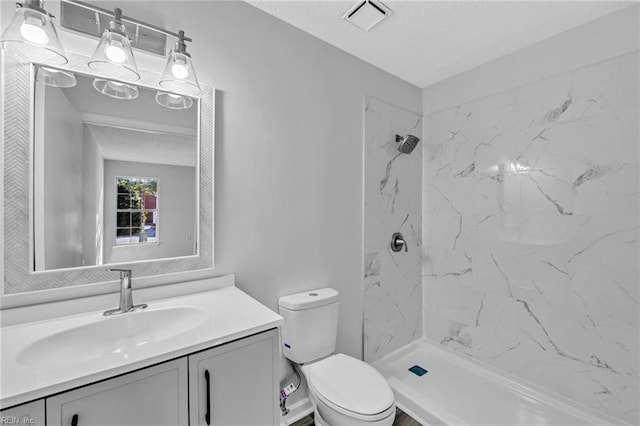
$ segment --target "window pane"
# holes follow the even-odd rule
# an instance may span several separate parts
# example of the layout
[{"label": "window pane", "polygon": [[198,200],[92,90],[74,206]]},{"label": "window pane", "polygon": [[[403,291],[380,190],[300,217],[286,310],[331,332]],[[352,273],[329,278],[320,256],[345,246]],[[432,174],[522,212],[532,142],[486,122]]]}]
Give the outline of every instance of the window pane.
[{"label": "window pane", "polygon": [[131,200],[131,209],[141,209],[142,207],[141,199],[139,195],[134,193]]},{"label": "window pane", "polygon": [[131,192],[130,189],[130,185],[128,179],[124,178],[117,178],[117,191],[118,193],[127,194]]},{"label": "window pane", "polygon": [[131,213],[127,212],[118,212],[117,215],[117,227],[127,227],[131,226]]},{"label": "window pane", "polygon": [[155,196],[154,194],[146,193],[142,193],[141,196],[142,205],[141,208],[144,209],[154,209],[156,208],[155,201]]},{"label": "window pane", "polygon": [[130,228],[117,228],[116,231],[116,245],[126,245],[131,243],[130,232]]},{"label": "window pane", "polygon": [[157,212],[155,211],[149,210],[145,210],[144,213],[144,221],[143,221],[145,225],[154,225],[154,226],[158,223],[156,222]]},{"label": "window pane", "polygon": [[145,226],[145,232],[150,241],[155,241],[156,235],[156,226],[154,225],[150,226]]},{"label": "window pane", "polygon": [[145,182],[145,192],[152,194],[156,194],[157,192],[157,180],[155,179],[146,179]]},{"label": "window pane", "polygon": [[139,230],[142,225],[142,220],[143,214],[140,212],[132,212],[131,215],[131,225],[133,228],[137,228]]},{"label": "window pane", "polygon": [[130,195],[126,194],[118,194],[117,205],[117,209],[130,209],[131,207],[130,199]]},{"label": "window pane", "polygon": [[122,236],[128,237],[130,234],[130,228],[117,228],[116,233],[117,237],[124,237]]}]

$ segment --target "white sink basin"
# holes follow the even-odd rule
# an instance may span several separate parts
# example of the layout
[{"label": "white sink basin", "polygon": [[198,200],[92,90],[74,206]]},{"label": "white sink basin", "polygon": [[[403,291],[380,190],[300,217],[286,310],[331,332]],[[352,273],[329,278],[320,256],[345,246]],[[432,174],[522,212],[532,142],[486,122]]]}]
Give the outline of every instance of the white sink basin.
[{"label": "white sink basin", "polygon": [[156,309],[150,308],[140,311],[127,313],[116,316],[104,317],[97,321],[58,332],[38,340],[23,349],[18,355],[16,360],[18,364],[33,366],[49,366],[63,363],[83,361],[108,356],[128,357],[127,351],[176,337],[201,325],[207,318],[207,312],[194,307],[167,307]]}]

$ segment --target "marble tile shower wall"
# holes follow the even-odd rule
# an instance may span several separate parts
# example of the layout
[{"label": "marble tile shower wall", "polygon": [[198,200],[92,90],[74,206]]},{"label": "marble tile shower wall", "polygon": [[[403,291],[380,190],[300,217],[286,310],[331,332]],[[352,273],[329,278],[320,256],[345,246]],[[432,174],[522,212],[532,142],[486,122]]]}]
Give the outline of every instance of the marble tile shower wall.
[{"label": "marble tile shower wall", "polygon": [[[422,247],[421,178],[422,156],[420,144],[411,154],[403,154],[397,151],[396,134],[422,136],[422,120],[419,116],[373,98],[366,98],[365,102],[364,191],[364,355],[365,361],[370,362],[422,336],[421,299],[421,253]],[[391,237],[394,232],[401,232],[408,244],[408,251],[392,252],[390,248]]]},{"label": "marble tile shower wall", "polygon": [[442,111],[426,117],[423,171],[423,213],[425,252],[423,263],[423,309],[425,337],[576,401],[634,424],[638,424],[639,312],[639,99],[639,58],[636,52]]}]

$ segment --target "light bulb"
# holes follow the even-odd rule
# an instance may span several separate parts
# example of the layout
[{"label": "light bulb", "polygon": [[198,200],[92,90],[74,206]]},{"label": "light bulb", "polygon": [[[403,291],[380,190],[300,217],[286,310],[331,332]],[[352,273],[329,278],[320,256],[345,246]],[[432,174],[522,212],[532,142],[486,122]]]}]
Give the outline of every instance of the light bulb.
[{"label": "light bulb", "polygon": [[193,105],[193,101],[191,98],[176,94],[168,92],[162,92],[158,91],[155,98],[156,102],[160,105],[168,108],[176,110],[180,110],[189,109]]},{"label": "light bulb", "polygon": [[117,63],[123,63],[126,59],[126,55],[124,50],[118,42],[114,41],[106,47],[105,52],[106,57],[111,61]]},{"label": "light bulb", "polygon": [[20,27],[20,32],[23,37],[28,41],[39,45],[43,45],[49,43],[49,39],[45,31],[42,27],[36,23],[28,22],[31,20],[27,19]]},{"label": "light bulb", "polygon": [[178,63],[177,62],[172,65],[171,70],[172,73],[176,78],[180,79],[184,79],[188,77],[189,73],[187,68],[184,64]]},{"label": "light bulb", "polygon": [[137,87],[135,86],[116,81],[97,78],[93,80],[93,86],[98,92],[116,99],[134,99],[138,97],[139,93]]}]

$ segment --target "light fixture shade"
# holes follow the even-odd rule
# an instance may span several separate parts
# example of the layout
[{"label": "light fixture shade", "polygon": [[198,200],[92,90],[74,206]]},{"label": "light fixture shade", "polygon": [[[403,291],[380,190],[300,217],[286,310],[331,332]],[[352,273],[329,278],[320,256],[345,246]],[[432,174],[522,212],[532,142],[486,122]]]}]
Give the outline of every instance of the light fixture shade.
[{"label": "light fixture shade", "polygon": [[172,109],[186,109],[190,108],[193,104],[193,99],[189,97],[181,95],[170,93],[158,91],[155,97],[156,102],[160,105]]},{"label": "light fixture shade", "polygon": [[162,88],[168,91],[182,94],[190,96],[198,96],[201,91],[192,63],[191,58],[188,54],[173,49],[168,56],[166,65],[160,79],[159,84]]},{"label": "light fixture shade", "polygon": [[73,73],[66,71],[50,68],[41,66],[37,68],[36,75],[36,81],[43,83],[50,86],[63,88],[67,88],[74,87],[77,83],[76,79]]},{"label": "light fixture shade", "polygon": [[104,76],[131,81],[136,81],[140,79],[140,75],[133,54],[131,44],[129,39],[124,31],[124,25],[115,21],[111,21],[109,29],[105,30],[97,47],[88,64],[91,69]]},{"label": "light fixture shade", "polygon": [[3,48],[31,62],[37,62],[52,65],[63,65],[68,63],[68,57],[61,44],[51,17],[45,10],[40,7],[40,2],[28,2],[23,6],[18,6],[12,20],[0,39],[0,43]]},{"label": "light fixture shade", "polygon": [[116,81],[96,78],[93,82],[93,87],[99,92],[105,95],[116,99],[129,100],[136,99],[140,95],[136,86]]}]

